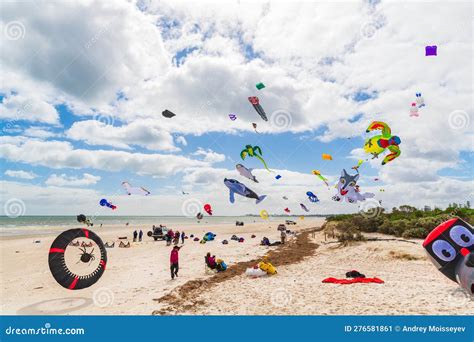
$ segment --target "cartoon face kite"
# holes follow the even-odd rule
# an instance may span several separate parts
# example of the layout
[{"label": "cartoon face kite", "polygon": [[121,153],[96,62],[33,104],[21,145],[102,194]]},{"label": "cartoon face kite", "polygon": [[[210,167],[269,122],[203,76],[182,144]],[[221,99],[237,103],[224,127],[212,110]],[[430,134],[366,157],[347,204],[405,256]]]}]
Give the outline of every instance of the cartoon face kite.
[{"label": "cartoon face kite", "polygon": [[423,247],[425,248],[432,263],[447,277],[458,284],[468,292],[471,296],[474,295],[474,228],[468,223],[458,218],[454,218],[444,222],[430,232],[423,243]]},{"label": "cartoon face kite", "polygon": [[369,126],[366,131],[367,133],[376,130],[382,130],[382,135],[377,135],[367,139],[364,146],[364,151],[373,155],[372,159],[376,158],[387,149],[392,153],[386,155],[382,162],[382,166],[400,156],[401,152],[398,145],[402,142],[398,136],[392,136],[390,127],[384,122],[374,121]]},{"label": "cartoon face kite", "polygon": [[367,193],[361,194],[357,185],[356,184],[359,177],[359,173],[353,176],[348,174],[345,169],[343,169],[339,181],[337,185],[338,192],[332,199],[335,201],[341,201],[345,200],[350,203],[355,203],[358,201],[365,201],[365,199],[374,197],[375,195],[372,193]]}]

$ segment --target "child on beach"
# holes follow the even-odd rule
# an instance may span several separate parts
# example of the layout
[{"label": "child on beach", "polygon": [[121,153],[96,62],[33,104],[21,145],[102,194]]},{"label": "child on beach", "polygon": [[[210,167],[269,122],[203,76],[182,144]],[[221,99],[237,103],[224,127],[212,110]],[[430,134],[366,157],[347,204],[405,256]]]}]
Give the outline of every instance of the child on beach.
[{"label": "child on beach", "polygon": [[170,257],[170,264],[171,278],[173,281],[175,276],[178,277],[179,265],[179,251],[181,247],[175,246],[174,246],[171,252]]}]

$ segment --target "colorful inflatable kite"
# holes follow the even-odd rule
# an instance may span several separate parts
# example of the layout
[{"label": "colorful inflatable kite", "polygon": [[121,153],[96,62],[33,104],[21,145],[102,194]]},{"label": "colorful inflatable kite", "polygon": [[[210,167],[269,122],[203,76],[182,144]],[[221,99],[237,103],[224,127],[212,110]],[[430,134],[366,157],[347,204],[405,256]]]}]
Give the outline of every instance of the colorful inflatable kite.
[{"label": "colorful inflatable kite", "polygon": [[266,195],[259,196],[253,191],[247,187],[243,184],[233,179],[229,179],[225,178],[224,180],[224,184],[228,187],[230,191],[229,198],[230,202],[234,204],[235,200],[234,194],[236,193],[244,197],[256,199],[256,204],[258,204],[266,198]]},{"label": "colorful inflatable kite", "polygon": [[417,117],[419,116],[418,109],[418,108],[415,102],[413,102],[412,104],[411,102],[410,113],[410,117]]},{"label": "colorful inflatable kite", "polygon": [[256,123],[252,123],[252,125],[256,133],[260,133],[257,131],[257,124]]},{"label": "colorful inflatable kite", "polygon": [[268,219],[269,215],[267,211],[265,210],[261,210],[260,213],[260,217],[263,219]]},{"label": "colorful inflatable kite", "polygon": [[231,120],[234,121],[238,118],[237,117],[235,114],[230,114],[228,115]]},{"label": "colorful inflatable kite", "polygon": [[327,186],[329,186],[328,181],[328,179],[321,175],[320,171],[318,170],[312,170],[312,174],[315,175],[323,181],[326,185]]},{"label": "colorful inflatable kite", "polygon": [[322,157],[322,159],[325,160],[333,160],[332,156],[328,154],[324,154],[323,152]]},{"label": "colorful inflatable kite", "polygon": [[247,145],[244,147],[246,148],[241,151],[240,155],[242,160],[245,160],[246,156],[254,157],[261,161],[267,170],[270,171],[266,163],[262,157],[262,152],[260,146],[255,146]]},{"label": "colorful inflatable kite", "polygon": [[212,216],[212,209],[210,204],[205,204],[204,206],[204,210],[207,211],[205,212]]},{"label": "colorful inflatable kite", "polygon": [[200,220],[203,218],[203,214],[199,212],[200,213],[197,213],[196,217],[199,221]]},{"label": "colorful inflatable kite", "polygon": [[434,46],[425,46],[425,56],[437,56],[437,47],[436,45]]},{"label": "colorful inflatable kite", "polygon": [[289,214],[291,212],[289,208],[285,208],[284,211]]},{"label": "colorful inflatable kite", "polygon": [[310,191],[309,191],[305,194],[307,195],[309,200],[314,203],[320,202],[319,201],[319,200],[315,194]]},{"label": "colorful inflatable kite", "polygon": [[309,209],[302,203],[300,203],[300,206],[304,211],[309,212]]},{"label": "colorful inflatable kite", "polygon": [[111,203],[109,202],[105,199],[101,199],[99,203],[101,206],[105,206],[112,209],[113,210],[115,210],[117,207]]},{"label": "colorful inflatable kite", "polygon": [[[63,287],[70,290],[77,290],[89,287],[97,282],[105,271],[107,260],[107,253],[104,245],[99,236],[87,229],[76,228],[68,230],[60,234],[53,242],[49,251],[48,261],[50,270],[55,280]],[[77,248],[80,250],[79,259],[77,263],[73,263],[74,268],[78,268],[74,264],[81,263],[81,268],[86,269],[85,274],[77,274],[71,270],[70,266],[66,264],[65,254],[66,248],[72,248],[72,241],[78,238],[82,240],[87,239],[92,240],[88,251],[86,247]],[[99,255],[93,254],[97,247]],[[93,264],[92,268],[88,269],[91,264]],[[94,241],[96,246],[92,247]],[[82,241],[85,247],[84,241]]]},{"label": "colorful inflatable kite", "polygon": [[416,102],[418,106],[418,108],[421,108],[425,106],[424,100],[421,94],[422,93],[416,93]]},{"label": "colorful inflatable kite", "polygon": [[338,192],[332,199],[335,201],[341,201],[345,200],[350,203],[355,203],[358,201],[365,201],[365,199],[374,197],[375,195],[372,193],[367,193],[361,194],[358,187],[356,183],[359,178],[359,173],[353,176],[348,174],[345,169],[343,169],[339,181],[337,185]]},{"label": "colorful inflatable kite", "polygon": [[398,145],[402,142],[398,136],[392,136],[390,127],[384,122],[374,121],[369,126],[366,131],[367,133],[376,130],[381,130],[383,135],[378,135],[367,139],[365,143],[364,148],[365,152],[373,155],[372,159],[376,158],[387,149],[391,152],[382,160],[382,166],[400,156],[401,152]]},{"label": "colorful inflatable kite", "polygon": [[152,194],[148,190],[142,187],[132,187],[131,184],[125,181],[123,183],[122,181],[122,186],[125,190],[128,195],[131,195],[133,194],[145,196]]},{"label": "colorful inflatable kite", "polygon": [[268,121],[267,117],[265,112],[259,103],[259,101],[258,97],[254,96],[248,98],[249,101],[253,106],[256,111],[261,117],[264,121]]},{"label": "colorful inflatable kite", "polygon": [[354,170],[358,171],[359,167],[362,165],[363,161],[364,160],[358,160],[358,164],[357,165],[352,167],[351,169],[355,169]]},{"label": "colorful inflatable kite", "polygon": [[245,166],[241,164],[237,164],[236,166],[236,170],[238,171],[240,175],[253,181],[257,183],[258,183],[257,179],[256,178],[252,173],[253,169],[251,168],[249,169],[245,167]]},{"label": "colorful inflatable kite", "polygon": [[470,224],[458,218],[454,218],[442,223],[430,232],[423,243],[423,246],[427,251],[430,261],[447,277],[451,280],[457,283],[469,293],[467,294],[474,295],[474,229]]}]

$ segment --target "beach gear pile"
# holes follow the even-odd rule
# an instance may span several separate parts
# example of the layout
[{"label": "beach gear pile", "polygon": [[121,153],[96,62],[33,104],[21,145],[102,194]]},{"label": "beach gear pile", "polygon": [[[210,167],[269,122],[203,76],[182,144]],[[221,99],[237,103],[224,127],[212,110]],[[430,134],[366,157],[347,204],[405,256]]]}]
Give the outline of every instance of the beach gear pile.
[{"label": "beach gear pile", "polygon": [[267,275],[273,275],[277,274],[277,270],[265,257],[264,261],[259,262],[259,263],[252,268],[247,268],[245,273],[247,276],[254,277],[259,277]]}]

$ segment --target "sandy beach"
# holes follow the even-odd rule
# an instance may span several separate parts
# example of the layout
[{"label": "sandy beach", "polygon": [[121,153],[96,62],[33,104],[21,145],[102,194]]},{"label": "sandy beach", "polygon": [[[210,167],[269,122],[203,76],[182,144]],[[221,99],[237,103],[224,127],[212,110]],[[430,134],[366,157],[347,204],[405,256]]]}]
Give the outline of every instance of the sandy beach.
[{"label": "sandy beach", "polygon": [[[1,238],[0,243],[2,260],[1,264],[2,314],[42,315],[148,315],[152,314],[231,315],[404,315],[421,314],[444,315],[474,315],[474,309],[468,299],[455,283],[451,282],[435,269],[426,257],[420,241],[416,244],[399,241],[360,242],[344,247],[326,242],[322,232],[307,232],[322,225],[323,219],[307,218],[288,228],[303,233],[291,238],[284,248],[258,246],[262,237],[266,236],[273,240],[279,239],[276,222],[246,224],[243,228],[229,224],[194,226],[180,229],[200,237],[209,230],[217,234],[216,241],[200,244],[187,239],[180,253],[180,271],[177,280],[171,280],[169,273],[169,247],[162,241],[155,242],[146,235],[141,243],[131,243],[131,248],[108,248],[108,267],[102,278],[92,287],[77,291],[66,290],[57,284],[51,275],[48,266],[48,249],[55,236]],[[254,279],[241,273],[250,261],[259,259],[265,255],[270,255],[270,262],[277,261],[278,275]],[[340,285],[321,283],[326,277],[345,278],[345,272],[356,269],[368,277],[379,277],[385,284],[362,284]],[[208,251],[225,260],[229,267],[230,273],[214,274],[205,272],[203,257]],[[93,229],[106,241],[117,241],[118,236],[128,235],[131,240],[131,228],[122,225]],[[244,244],[229,240],[233,234],[244,237]],[[230,241],[227,246],[220,243],[224,238]],[[148,230],[148,225],[133,228]]]}]

